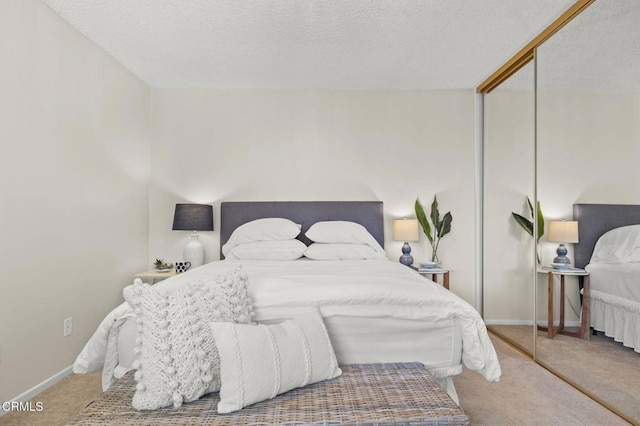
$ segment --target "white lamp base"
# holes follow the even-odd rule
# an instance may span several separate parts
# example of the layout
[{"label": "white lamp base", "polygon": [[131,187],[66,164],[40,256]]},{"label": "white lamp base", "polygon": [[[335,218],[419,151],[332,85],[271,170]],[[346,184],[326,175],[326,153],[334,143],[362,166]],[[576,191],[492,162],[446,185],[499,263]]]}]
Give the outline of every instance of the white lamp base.
[{"label": "white lamp base", "polygon": [[191,263],[191,268],[194,268],[203,265],[205,261],[205,250],[203,244],[199,240],[199,235],[195,230],[191,235],[191,240],[185,247],[183,251],[183,260]]}]

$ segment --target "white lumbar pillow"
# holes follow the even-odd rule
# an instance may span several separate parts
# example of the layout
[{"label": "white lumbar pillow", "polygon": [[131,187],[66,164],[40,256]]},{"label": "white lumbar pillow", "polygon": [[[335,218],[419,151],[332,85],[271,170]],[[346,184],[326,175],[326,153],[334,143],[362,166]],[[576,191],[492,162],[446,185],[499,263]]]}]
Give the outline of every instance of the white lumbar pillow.
[{"label": "white lumbar pillow", "polygon": [[220,358],[220,370],[221,386],[218,413],[222,414],[236,411],[248,405],[274,397],[279,394],[311,383],[334,378],[342,374],[337,362],[326,328],[320,315],[315,314],[309,316],[287,320],[279,324],[269,325],[249,325],[224,322],[215,322],[211,324]]}]

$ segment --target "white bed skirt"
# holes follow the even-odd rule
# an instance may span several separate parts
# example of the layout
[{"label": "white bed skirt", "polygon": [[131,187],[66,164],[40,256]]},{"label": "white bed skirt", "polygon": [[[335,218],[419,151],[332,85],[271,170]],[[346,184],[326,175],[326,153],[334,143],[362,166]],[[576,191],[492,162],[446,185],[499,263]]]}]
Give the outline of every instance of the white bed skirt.
[{"label": "white bed skirt", "polygon": [[635,302],[605,293],[594,290],[590,291],[590,319],[591,325],[595,330],[603,332],[606,336],[610,337],[626,346],[634,349],[634,351],[640,353],[640,303]]}]

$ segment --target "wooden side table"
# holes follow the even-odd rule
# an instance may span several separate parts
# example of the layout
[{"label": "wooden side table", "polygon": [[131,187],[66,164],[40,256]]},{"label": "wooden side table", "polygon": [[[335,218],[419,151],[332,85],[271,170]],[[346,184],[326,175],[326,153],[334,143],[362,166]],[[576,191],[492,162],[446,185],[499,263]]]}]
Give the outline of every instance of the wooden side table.
[{"label": "wooden side table", "polygon": [[[584,271],[560,270],[549,268],[538,268],[538,273],[543,273],[547,274],[548,292],[548,323],[546,327],[538,325],[538,330],[546,331],[549,339],[553,339],[556,334],[561,334],[584,339],[590,340],[590,320],[589,315],[590,285],[589,272]],[[572,276],[583,277],[583,294],[581,314],[581,326],[579,331],[573,332],[564,330],[565,304],[565,276]],[[553,298],[554,276],[558,275],[560,279],[560,311],[559,326],[554,328],[553,323],[554,319],[553,306]]]},{"label": "wooden side table", "polygon": [[418,272],[420,274],[424,276],[430,276],[434,282],[438,283],[438,276],[441,275],[443,276],[443,287],[449,291],[449,275],[450,271],[447,269],[439,268],[427,269],[423,269],[415,268]]},{"label": "wooden side table", "polygon": [[151,270],[136,274],[135,277],[144,280],[150,280],[150,285],[155,285],[156,280],[160,280],[168,278],[176,275],[175,268],[171,270],[166,272],[160,272],[156,270]]}]

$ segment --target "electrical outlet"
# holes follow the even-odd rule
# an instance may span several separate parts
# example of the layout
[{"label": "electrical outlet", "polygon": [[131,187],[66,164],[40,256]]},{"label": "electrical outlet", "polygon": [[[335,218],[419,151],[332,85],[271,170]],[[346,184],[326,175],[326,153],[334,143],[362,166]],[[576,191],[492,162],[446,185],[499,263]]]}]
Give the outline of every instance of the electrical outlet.
[{"label": "electrical outlet", "polygon": [[70,317],[64,320],[64,329],[63,336],[66,337],[72,334],[72,318]]}]

